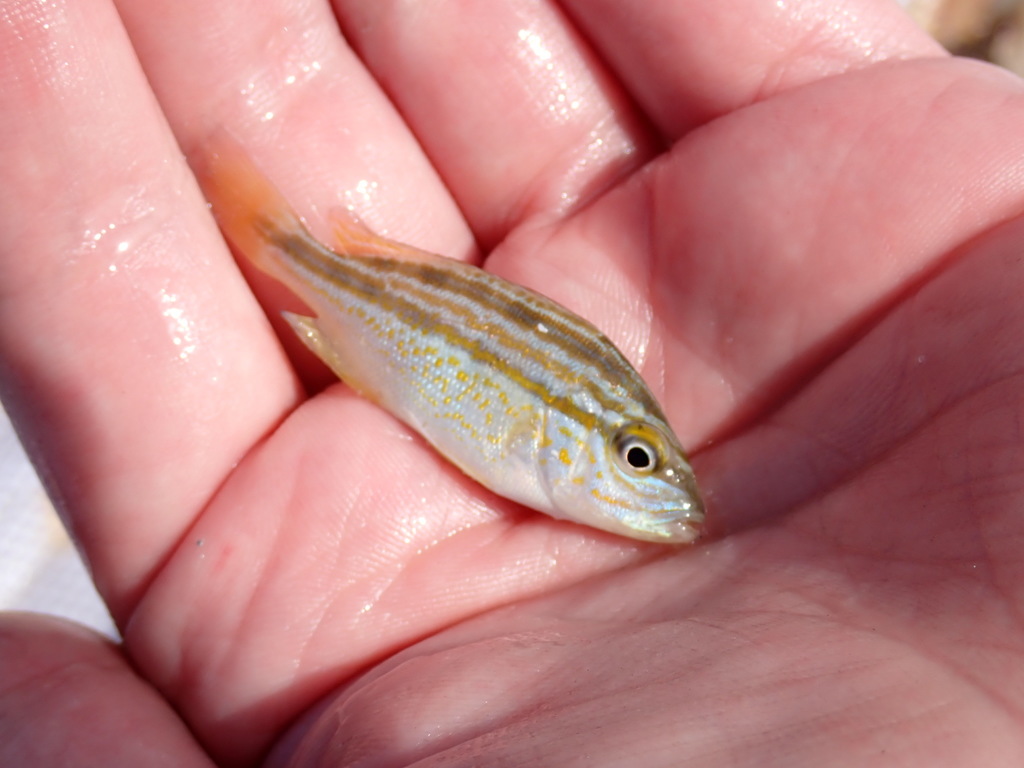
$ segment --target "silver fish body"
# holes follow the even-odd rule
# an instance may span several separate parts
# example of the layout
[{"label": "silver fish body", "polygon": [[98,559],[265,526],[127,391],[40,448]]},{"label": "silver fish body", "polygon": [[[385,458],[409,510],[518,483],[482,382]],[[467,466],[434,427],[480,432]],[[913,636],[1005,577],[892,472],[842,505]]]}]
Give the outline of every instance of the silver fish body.
[{"label": "silver fish body", "polygon": [[[285,313],[295,332],[339,377],[410,425],[468,475],[500,495],[547,514],[633,538],[663,542],[692,542],[699,536],[705,514],[691,468],[659,405],[633,367],[605,336],[590,323],[543,296],[477,268],[380,238],[355,222],[335,222],[340,248],[335,251],[316,240],[270,188],[250,189],[261,182],[251,169],[235,169],[228,180],[251,187],[233,201],[226,232],[247,224],[251,231],[238,237],[240,247],[256,264],[289,287],[315,314],[315,318]],[[255,207],[246,222],[239,206]]]}]

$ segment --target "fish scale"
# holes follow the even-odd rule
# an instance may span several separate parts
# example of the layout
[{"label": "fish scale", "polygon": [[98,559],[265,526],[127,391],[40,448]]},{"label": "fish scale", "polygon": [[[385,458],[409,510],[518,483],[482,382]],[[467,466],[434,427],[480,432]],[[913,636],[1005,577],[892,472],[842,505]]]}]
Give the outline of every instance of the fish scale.
[{"label": "fish scale", "polygon": [[592,324],[540,294],[472,266],[379,237],[353,218],[335,216],[335,249],[316,240],[278,192],[235,144],[226,143],[211,155],[204,186],[223,231],[245,256],[296,294],[316,316],[284,313],[297,334],[340,378],[414,428],[453,464],[496,493],[549,515],[635,538],[669,543],[693,541],[699,536],[705,514],[691,467],[654,396],[620,351]]}]

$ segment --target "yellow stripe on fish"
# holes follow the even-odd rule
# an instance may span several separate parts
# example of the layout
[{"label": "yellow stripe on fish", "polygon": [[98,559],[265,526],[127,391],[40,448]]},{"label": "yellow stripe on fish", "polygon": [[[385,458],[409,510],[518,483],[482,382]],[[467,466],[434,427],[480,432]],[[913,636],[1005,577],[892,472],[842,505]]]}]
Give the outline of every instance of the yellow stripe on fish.
[{"label": "yellow stripe on fish", "polygon": [[472,266],[379,237],[354,220],[335,220],[336,251],[317,241],[279,193],[236,145],[224,139],[210,156],[204,185],[221,228],[236,247],[259,268],[286,285],[315,313],[315,317],[284,313],[296,333],[340,378],[418,431],[446,458],[490,490],[546,514],[637,539],[662,542],[692,542],[700,535],[705,513],[691,468],[656,399],[620,351],[596,327],[546,297]]}]

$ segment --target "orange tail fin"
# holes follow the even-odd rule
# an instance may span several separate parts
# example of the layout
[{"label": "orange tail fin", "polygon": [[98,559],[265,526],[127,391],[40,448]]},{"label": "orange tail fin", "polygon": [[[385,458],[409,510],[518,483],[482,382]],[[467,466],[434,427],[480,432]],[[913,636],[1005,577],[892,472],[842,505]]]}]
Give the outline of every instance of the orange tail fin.
[{"label": "orange tail fin", "polygon": [[231,243],[259,268],[268,272],[268,237],[276,232],[305,232],[305,226],[280,192],[256,166],[241,146],[224,131],[210,141],[204,162],[198,174],[201,185],[221,229]]},{"label": "orange tail fin", "polygon": [[[201,185],[210,203],[218,223],[228,240],[261,270],[275,276],[280,270],[274,268],[273,246],[269,241],[276,233],[301,234],[313,241],[309,230],[281,193],[256,166],[238,142],[222,130],[208,142],[208,150],[198,174]],[[447,262],[445,258],[375,234],[350,211],[335,208],[330,215],[332,238],[327,245],[340,255],[370,256],[414,261]]]}]

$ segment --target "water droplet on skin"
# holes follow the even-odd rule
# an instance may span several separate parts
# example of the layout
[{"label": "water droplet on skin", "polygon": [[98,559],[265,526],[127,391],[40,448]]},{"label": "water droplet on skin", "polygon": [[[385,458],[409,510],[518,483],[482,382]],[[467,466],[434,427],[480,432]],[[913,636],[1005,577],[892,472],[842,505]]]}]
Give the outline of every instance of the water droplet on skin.
[{"label": "water droplet on skin", "polygon": [[539,82],[547,83],[547,95],[540,100],[557,122],[564,123],[570,121],[575,113],[582,108],[584,100],[573,74],[564,66],[559,65],[549,45],[539,33],[527,28],[517,30],[517,38],[524,44],[525,52],[523,59],[531,68],[540,73]]},{"label": "water droplet on skin", "polygon": [[345,204],[345,208],[350,212],[355,213],[360,210],[365,211],[373,208],[373,203],[378,196],[379,184],[376,180],[361,179],[351,188],[344,192]]},{"label": "water droplet on skin", "polygon": [[[87,246],[94,249],[100,245],[106,237],[117,229],[117,223],[111,222],[94,229],[89,229],[85,230],[83,239]],[[128,241],[123,241],[116,246],[119,252],[122,252],[128,248]]]},{"label": "water droplet on skin", "polygon": [[539,61],[548,61],[552,58],[552,54],[538,34],[528,29],[520,29],[517,34],[519,40],[524,41],[529,49]]},{"label": "water droplet on skin", "polygon": [[167,322],[172,344],[178,348],[178,358],[186,361],[197,349],[194,328],[187,318],[185,310],[180,304],[180,298],[177,294],[161,292],[160,301],[162,306],[161,313]]}]

